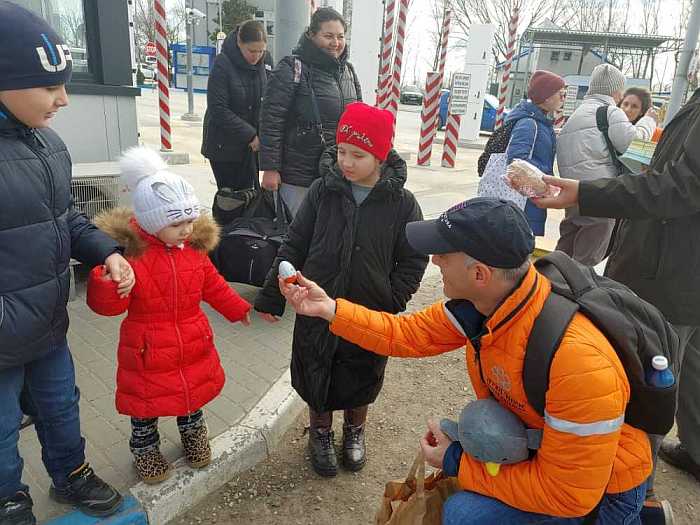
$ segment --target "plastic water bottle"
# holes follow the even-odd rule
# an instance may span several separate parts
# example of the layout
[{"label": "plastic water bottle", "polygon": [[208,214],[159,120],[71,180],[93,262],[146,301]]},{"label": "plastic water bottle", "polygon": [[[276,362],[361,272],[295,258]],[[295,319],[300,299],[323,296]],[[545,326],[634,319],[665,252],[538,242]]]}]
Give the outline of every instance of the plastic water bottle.
[{"label": "plastic water bottle", "polygon": [[669,388],[675,383],[675,379],[673,373],[668,367],[668,359],[664,356],[654,356],[652,359],[652,369],[647,372],[646,377],[646,381],[648,385],[658,388]]}]

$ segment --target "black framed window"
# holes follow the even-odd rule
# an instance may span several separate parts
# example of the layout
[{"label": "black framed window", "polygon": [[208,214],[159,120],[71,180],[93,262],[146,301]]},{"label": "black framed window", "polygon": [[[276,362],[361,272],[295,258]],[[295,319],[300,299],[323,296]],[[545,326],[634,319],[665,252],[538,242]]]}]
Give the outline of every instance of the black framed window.
[{"label": "black framed window", "polygon": [[124,58],[131,56],[128,2],[120,0],[10,0],[15,3],[31,10],[44,17],[61,36],[70,48],[73,61],[73,73],[71,82],[67,86],[69,93],[94,94],[138,95],[140,91],[132,86],[132,69],[131,61]]},{"label": "black framed window", "polygon": [[73,69],[75,75],[91,74],[91,55],[88,40],[86,18],[83,0],[12,0],[16,3],[34,11],[46,19],[54,29],[64,40],[70,49],[73,62]]}]

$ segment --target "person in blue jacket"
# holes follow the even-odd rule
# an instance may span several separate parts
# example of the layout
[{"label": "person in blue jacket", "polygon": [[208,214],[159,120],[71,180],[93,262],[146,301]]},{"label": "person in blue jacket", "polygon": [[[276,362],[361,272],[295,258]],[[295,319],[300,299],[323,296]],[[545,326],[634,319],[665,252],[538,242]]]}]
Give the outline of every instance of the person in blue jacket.
[{"label": "person in blue jacket", "polygon": [[[514,159],[522,159],[533,165],[547,175],[552,175],[556,149],[556,138],[553,127],[553,121],[550,116],[562,107],[566,93],[564,80],[553,72],[538,70],[533,74],[528,87],[528,99],[521,101],[508,115],[505,122],[512,125],[510,140],[506,153],[509,165]],[[538,236],[544,236],[546,217],[546,210],[538,208],[528,200],[525,210],[526,215],[534,234]]]}]

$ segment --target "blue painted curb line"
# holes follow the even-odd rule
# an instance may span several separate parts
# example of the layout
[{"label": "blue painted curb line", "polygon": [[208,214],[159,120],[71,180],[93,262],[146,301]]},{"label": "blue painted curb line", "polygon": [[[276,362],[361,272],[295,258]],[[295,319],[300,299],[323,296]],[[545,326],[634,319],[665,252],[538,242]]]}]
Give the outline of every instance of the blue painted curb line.
[{"label": "blue painted curb line", "polygon": [[57,518],[47,521],[42,525],[148,525],[147,515],[138,502],[133,496],[124,497],[122,504],[117,513],[107,517],[92,517],[76,510]]}]

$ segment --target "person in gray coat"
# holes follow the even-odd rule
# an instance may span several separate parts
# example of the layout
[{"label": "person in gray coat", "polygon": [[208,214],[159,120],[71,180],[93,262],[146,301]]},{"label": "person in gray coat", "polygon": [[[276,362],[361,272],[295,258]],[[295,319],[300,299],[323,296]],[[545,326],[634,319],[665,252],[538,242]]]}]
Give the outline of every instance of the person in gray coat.
[{"label": "person in gray coat", "polygon": [[[617,106],[622,99],[625,80],[623,73],[610,64],[602,64],[593,69],[588,92],[583,102],[570,117],[558,137],[557,160],[560,175],[564,178],[586,181],[618,176],[619,172],[603,134],[597,124],[597,111],[602,106],[607,106],[608,134],[610,141],[619,154],[624,153],[634,139],[650,140],[656,127],[656,112],[651,108],[636,124],[632,124],[623,110]],[[615,224],[614,218],[582,217],[576,206],[566,210],[566,216],[560,225],[560,237],[556,249],[564,252],[582,264],[594,266],[604,259]]]}]

